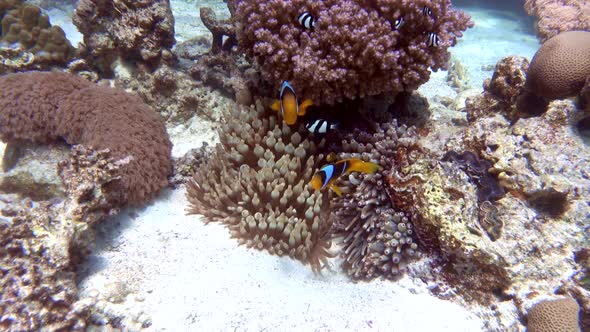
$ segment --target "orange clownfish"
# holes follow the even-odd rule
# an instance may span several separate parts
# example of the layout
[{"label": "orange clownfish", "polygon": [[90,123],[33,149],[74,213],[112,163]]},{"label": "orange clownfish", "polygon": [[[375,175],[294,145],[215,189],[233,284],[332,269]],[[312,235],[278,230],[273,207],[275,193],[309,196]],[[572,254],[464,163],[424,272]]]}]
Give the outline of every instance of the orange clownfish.
[{"label": "orange clownfish", "polygon": [[314,103],[309,99],[304,100],[301,104],[298,104],[298,100],[294,90],[292,86],[285,80],[282,84],[280,92],[279,99],[272,104],[271,108],[276,111],[281,112],[282,116],[284,120],[288,125],[292,125],[296,123],[297,117],[305,115],[306,109]]},{"label": "orange clownfish", "polygon": [[313,175],[311,182],[313,188],[317,190],[321,190],[328,187],[334,191],[338,196],[342,196],[342,190],[333,183],[341,176],[353,172],[359,172],[369,174],[373,174],[381,168],[378,164],[363,161],[357,158],[347,158],[349,159],[344,159],[325,165]]}]

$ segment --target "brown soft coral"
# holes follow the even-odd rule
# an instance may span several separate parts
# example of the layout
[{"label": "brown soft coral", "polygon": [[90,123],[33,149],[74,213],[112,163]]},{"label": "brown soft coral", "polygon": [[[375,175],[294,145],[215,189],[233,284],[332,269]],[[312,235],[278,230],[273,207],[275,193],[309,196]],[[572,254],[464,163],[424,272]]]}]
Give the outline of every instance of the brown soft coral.
[{"label": "brown soft coral", "polygon": [[29,73],[7,75],[0,78],[0,136],[3,140],[26,139],[41,142],[62,138],[69,144],[79,144],[99,150],[109,149],[112,157],[121,165],[118,181],[114,181],[110,188],[114,205],[138,205],[154,197],[159,190],[168,185],[167,177],[171,170],[171,145],[163,122],[155,112],[138,97],[120,90],[93,85],[76,76],[60,73],[29,72]]}]

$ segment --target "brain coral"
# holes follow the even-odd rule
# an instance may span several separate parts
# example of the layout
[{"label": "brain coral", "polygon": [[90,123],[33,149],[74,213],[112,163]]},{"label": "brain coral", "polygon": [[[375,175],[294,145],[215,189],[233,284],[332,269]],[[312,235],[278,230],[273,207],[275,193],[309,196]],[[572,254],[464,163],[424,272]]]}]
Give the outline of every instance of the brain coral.
[{"label": "brain coral", "polygon": [[580,308],[577,302],[573,299],[569,297],[560,299],[543,301],[535,305],[528,314],[527,321],[527,331],[532,332],[576,332],[580,331],[578,323],[578,317]]},{"label": "brain coral", "polygon": [[171,170],[171,145],[163,122],[158,115],[138,97],[117,89],[94,85],[76,76],[62,73],[27,72],[29,73],[11,74],[0,77],[0,136],[1,140],[28,139],[37,142],[44,142],[61,138],[69,144],[79,144],[99,150],[109,149],[111,157],[118,161],[120,168],[119,179],[110,188],[114,205],[140,204],[154,197],[158,191],[168,184],[167,177]]},{"label": "brain coral", "polygon": [[211,220],[219,220],[228,226],[232,236],[238,238],[242,244],[282,256],[286,255],[310,264],[314,271],[319,271],[331,255],[328,251],[331,243],[329,231],[331,226],[328,222],[329,203],[326,195],[312,189],[309,184],[319,158],[314,156],[318,147],[314,142],[302,138],[298,132],[294,132],[274,116],[265,119],[262,105],[257,105],[257,109],[242,106],[226,114],[227,123],[222,126],[220,133],[220,142],[207,165],[199,169],[188,183],[187,197],[190,203],[189,213],[201,213]]},{"label": "brain coral", "polygon": [[558,99],[573,96],[579,94],[588,76],[590,76],[590,32],[586,31],[568,31],[560,34],[548,40],[542,45],[533,58],[530,64],[525,88],[537,95],[550,99]]},{"label": "brain coral", "polygon": [[[237,0],[236,20],[241,24],[237,37],[240,47],[249,55],[254,57],[261,66],[263,77],[278,88],[283,80],[287,80],[307,98],[311,98],[317,103],[335,103],[347,98],[353,98],[379,94],[384,92],[393,93],[415,89],[429,79],[430,70],[445,68],[449,59],[448,47],[455,45],[462,32],[473,24],[465,13],[454,10],[449,0],[421,1],[393,0],[328,0],[324,1],[302,0],[287,1],[281,0],[271,0],[262,2],[255,0]],[[314,29],[308,30],[303,28],[298,21],[298,15],[308,11],[316,20]],[[439,44],[429,46],[428,42],[431,32],[438,36]]]}]

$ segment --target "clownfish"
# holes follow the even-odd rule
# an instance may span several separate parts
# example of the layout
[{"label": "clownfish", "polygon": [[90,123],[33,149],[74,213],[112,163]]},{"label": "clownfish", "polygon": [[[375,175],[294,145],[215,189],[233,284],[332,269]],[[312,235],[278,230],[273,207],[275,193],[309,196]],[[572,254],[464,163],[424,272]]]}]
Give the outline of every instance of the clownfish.
[{"label": "clownfish", "polygon": [[313,16],[308,12],[302,12],[298,17],[298,21],[303,28],[307,30],[313,30],[315,27],[315,20]]},{"label": "clownfish", "polygon": [[304,100],[301,104],[298,104],[298,100],[294,90],[292,86],[285,80],[282,84],[279,97],[279,100],[275,101],[271,106],[272,109],[278,112],[280,112],[284,120],[288,125],[292,125],[296,123],[297,117],[305,115],[306,109],[314,103],[309,99]]},{"label": "clownfish", "polygon": [[381,168],[378,164],[363,161],[357,158],[347,158],[349,159],[344,159],[325,165],[312,176],[311,183],[312,187],[316,190],[321,190],[328,187],[335,192],[338,196],[342,196],[342,190],[333,183],[341,176],[353,172],[359,172],[369,174],[373,174]]}]

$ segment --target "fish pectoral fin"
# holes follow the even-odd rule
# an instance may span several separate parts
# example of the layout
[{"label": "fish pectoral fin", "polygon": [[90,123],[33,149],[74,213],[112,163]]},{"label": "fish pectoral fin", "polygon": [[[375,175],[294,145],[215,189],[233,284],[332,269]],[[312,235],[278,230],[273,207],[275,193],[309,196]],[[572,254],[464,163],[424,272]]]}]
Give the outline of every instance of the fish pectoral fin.
[{"label": "fish pectoral fin", "polygon": [[306,111],[308,107],[313,105],[313,102],[309,99],[305,99],[299,106],[297,115],[302,116],[306,114]]},{"label": "fish pectoral fin", "polygon": [[339,196],[342,196],[342,192],[343,193],[341,189],[337,186],[333,184],[330,184],[329,187],[332,190]]},{"label": "fish pectoral fin", "polygon": [[275,111],[280,112],[281,110],[280,102],[279,100],[275,100],[271,106],[271,109]]}]

